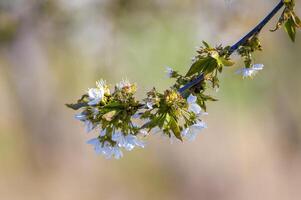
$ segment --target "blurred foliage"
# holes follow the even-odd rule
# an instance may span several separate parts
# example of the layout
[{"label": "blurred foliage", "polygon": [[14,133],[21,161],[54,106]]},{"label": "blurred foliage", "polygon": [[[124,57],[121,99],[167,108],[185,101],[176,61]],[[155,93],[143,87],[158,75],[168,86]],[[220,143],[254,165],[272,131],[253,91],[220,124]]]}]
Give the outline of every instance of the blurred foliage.
[{"label": "blurred foliage", "polygon": [[[258,22],[278,1],[235,1],[226,7],[223,0],[199,1],[194,0],[184,1],[176,0],[150,1],[76,0],[72,1],[62,0],[41,1],[37,0],[0,0],[0,91],[1,95],[0,138],[0,199],[143,199],[205,199],[209,200],[224,199],[257,199],[290,200],[299,199],[301,179],[300,166],[301,117],[300,64],[299,57],[301,42],[297,36],[295,44],[288,43],[285,33],[281,32],[273,34],[264,31],[261,41],[265,50],[264,54],[253,56],[256,62],[265,63],[265,69],[251,81],[243,80],[234,73],[236,69],[228,69],[221,77],[222,86],[218,93],[211,93],[221,101],[208,105],[210,114],[207,118],[209,129],[193,143],[167,145],[161,138],[150,139],[148,148],[128,154],[126,159],[116,162],[110,162],[95,156],[92,151],[83,141],[88,138],[75,120],[70,119],[71,111],[66,111],[63,104],[73,100],[100,77],[116,82],[124,77],[139,83],[141,94],[155,84],[160,91],[172,82],[164,77],[165,64],[181,72],[186,72],[191,61],[187,58],[194,53],[193,47],[200,45],[201,39],[211,42],[217,40],[230,45]],[[300,16],[301,8],[297,1],[296,11]],[[273,22],[267,26],[273,27]]]}]

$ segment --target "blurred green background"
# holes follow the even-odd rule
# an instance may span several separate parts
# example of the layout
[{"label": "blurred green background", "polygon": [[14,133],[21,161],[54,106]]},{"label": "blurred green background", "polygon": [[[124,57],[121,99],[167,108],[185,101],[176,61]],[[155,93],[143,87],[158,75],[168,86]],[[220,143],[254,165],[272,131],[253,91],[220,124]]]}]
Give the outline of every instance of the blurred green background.
[{"label": "blurred green background", "polygon": [[[0,195],[0,199],[19,200],[80,200],[85,199],[132,200],[151,199],[176,200],[180,199],[229,200],[297,200],[301,199],[301,67],[300,62],[301,34],[297,32],[297,41],[293,45],[282,30],[272,34],[268,30],[276,24],[277,17],[265,28],[261,36],[263,42],[264,52],[255,56],[256,63],[265,63],[265,69],[252,80],[244,79],[234,73],[238,66],[224,71],[219,92],[214,94],[220,101],[209,104],[209,115],[205,119],[209,127],[200,134],[196,141],[172,144],[158,135],[149,138],[147,148],[134,150],[118,161],[105,159],[94,154],[93,149],[84,142],[95,135],[85,134],[82,124],[73,118],[75,112],[65,107],[65,103],[73,102],[89,87],[93,87],[97,79],[104,78],[113,84],[125,77],[138,84],[138,97],[143,98],[144,93],[154,86],[161,90],[168,87],[173,82],[165,77],[165,66],[170,66],[183,73],[188,69],[196,48],[204,39],[212,44],[230,45],[235,42],[271,10],[278,0],[233,0],[226,4],[224,0],[74,0],[0,0]],[[298,1],[297,13],[301,16],[301,5]]]}]

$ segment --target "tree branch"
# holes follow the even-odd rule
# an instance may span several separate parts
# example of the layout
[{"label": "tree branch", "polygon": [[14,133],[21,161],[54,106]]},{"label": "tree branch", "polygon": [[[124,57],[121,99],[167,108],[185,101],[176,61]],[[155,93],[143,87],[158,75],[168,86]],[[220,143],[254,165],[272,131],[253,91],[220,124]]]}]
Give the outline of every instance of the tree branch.
[{"label": "tree branch", "polygon": [[[236,43],[233,45],[231,47],[229,51],[230,55],[235,51],[249,39],[253,36],[261,31],[263,27],[267,24],[284,5],[284,4],[283,0],[280,0],[280,1],[270,13],[254,28],[247,34]],[[197,85],[204,80],[204,74],[202,73],[193,80],[185,85],[177,91],[181,94],[188,89],[196,85]]]}]

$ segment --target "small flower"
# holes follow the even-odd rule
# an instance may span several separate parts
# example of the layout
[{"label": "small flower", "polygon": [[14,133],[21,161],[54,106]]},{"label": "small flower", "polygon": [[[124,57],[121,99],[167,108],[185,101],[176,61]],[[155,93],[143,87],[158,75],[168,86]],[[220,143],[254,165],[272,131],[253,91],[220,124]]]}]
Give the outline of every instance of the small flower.
[{"label": "small flower", "polygon": [[93,105],[97,105],[99,102],[103,100],[104,96],[104,88],[90,88],[88,91],[89,98],[90,102],[89,100],[88,105],[93,106]]},{"label": "small flower", "polygon": [[136,91],[136,86],[135,84],[131,84],[126,78],[125,80],[123,80],[120,82],[116,84],[116,89],[118,90],[122,90],[126,92],[127,93],[135,93]]},{"label": "small flower", "polygon": [[109,159],[113,157],[116,159],[120,159],[123,155],[122,151],[121,151],[120,147],[116,146],[112,146],[109,142],[105,141],[102,146],[103,146],[102,149],[102,154],[106,157],[104,158]]},{"label": "small flower", "polygon": [[144,142],[140,141],[136,136],[129,134],[125,136],[122,132],[118,131],[119,132],[114,132],[112,136],[112,140],[116,142],[119,147],[122,147],[129,151],[133,150],[135,146],[136,146],[144,148]]},{"label": "small flower", "polygon": [[187,99],[188,107],[188,111],[193,112],[197,115],[200,115],[202,112],[202,110],[200,106],[196,103],[197,99],[197,97],[191,94],[190,95]]},{"label": "small flower", "polygon": [[205,123],[201,121],[197,122],[197,123],[193,125],[188,128],[184,129],[182,132],[182,137],[184,137],[188,139],[190,141],[194,140],[198,134],[202,129],[207,128],[207,127],[206,123]]},{"label": "small flower", "polygon": [[120,82],[116,84],[117,89],[122,90],[124,88],[131,87],[131,83],[126,79],[125,79]]},{"label": "small flower", "polygon": [[[130,134],[126,136],[125,135],[126,143],[125,148],[128,150],[132,150],[135,146],[143,148],[145,147],[145,143],[137,138],[138,137]],[[127,148],[128,147],[130,148]]]},{"label": "small flower", "polygon": [[174,70],[172,68],[168,67],[166,67],[166,69],[167,77],[170,78],[173,76]]},{"label": "small flower", "polygon": [[148,135],[148,131],[147,131],[144,129],[140,130],[139,129],[139,134],[143,136],[147,136]]},{"label": "small flower", "polygon": [[100,79],[100,80],[96,82],[97,89],[98,88],[104,90],[104,94],[106,95],[110,95],[110,90],[107,84],[106,85],[106,81],[102,79]]},{"label": "small flower", "polygon": [[100,81],[96,81],[96,86],[99,88],[103,88],[107,87],[106,81],[102,79],[98,80]]},{"label": "small flower", "polygon": [[87,116],[85,114],[81,113],[79,114],[77,114],[73,117],[76,117],[74,118],[81,121],[85,121],[87,118]]},{"label": "small flower", "polygon": [[113,155],[115,159],[121,159],[119,158],[123,157],[123,153],[119,147],[115,146],[113,148],[112,146],[111,152],[109,152],[108,156],[110,159]]},{"label": "small flower", "polygon": [[126,143],[126,141],[123,133],[119,131],[117,131],[113,133],[112,136],[112,140],[116,142],[119,146],[123,147]]},{"label": "small flower", "polygon": [[141,117],[142,113],[138,112],[136,112],[133,116],[132,114],[132,118],[135,119],[139,119]]},{"label": "small flower", "polygon": [[94,149],[97,154],[101,154],[102,152],[102,148],[101,143],[98,138],[94,138],[89,140],[88,139],[87,144],[93,145]]},{"label": "small flower", "polygon": [[87,133],[91,132],[95,127],[91,121],[90,120],[86,120],[85,122],[84,120],[85,125],[85,129]]},{"label": "small flower", "polygon": [[80,114],[76,114],[75,117],[75,119],[79,120],[83,122],[84,122],[85,126],[85,129],[87,133],[91,132],[95,127],[91,121],[87,119],[87,116],[85,114],[81,113]]},{"label": "small flower", "polygon": [[102,143],[103,142],[100,142],[98,138],[94,138],[88,141],[87,140],[87,144],[93,145],[95,150],[96,154],[100,154],[104,155],[106,159],[109,159],[113,157],[116,159],[120,159],[123,155],[122,151],[121,150],[118,146],[113,146],[108,142],[106,141]]},{"label": "small flower", "polygon": [[99,133],[100,136],[102,137],[106,135],[106,130],[101,130]]},{"label": "small flower", "polygon": [[244,77],[242,78],[251,77],[252,77],[259,71],[263,69],[264,65],[262,64],[254,64],[249,68],[243,68],[236,71],[236,74],[240,74]]},{"label": "small flower", "polygon": [[153,103],[149,101],[149,102],[146,103],[146,107],[149,109],[153,109]]}]

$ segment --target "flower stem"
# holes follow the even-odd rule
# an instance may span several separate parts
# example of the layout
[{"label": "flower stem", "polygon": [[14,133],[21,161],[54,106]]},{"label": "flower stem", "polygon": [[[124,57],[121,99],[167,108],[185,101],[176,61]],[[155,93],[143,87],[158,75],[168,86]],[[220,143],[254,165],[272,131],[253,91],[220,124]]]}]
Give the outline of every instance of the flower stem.
[{"label": "flower stem", "polygon": [[250,38],[261,31],[261,30],[275,15],[283,6],[284,5],[283,0],[280,0],[280,1],[276,6],[261,22],[247,34],[241,39],[238,42],[231,46],[229,53],[231,54],[247,41]]},{"label": "flower stem", "polygon": [[[280,1],[270,13],[254,28],[247,34],[236,43],[230,47],[229,53],[230,55],[242,45],[249,39],[253,36],[261,31],[263,27],[267,24],[284,5],[284,4],[283,0],[280,0]],[[194,79],[192,81],[188,83],[178,90],[179,93],[183,94],[183,92],[192,87],[198,84],[204,80],[204,75],[203,73],[199,75]]]}]

